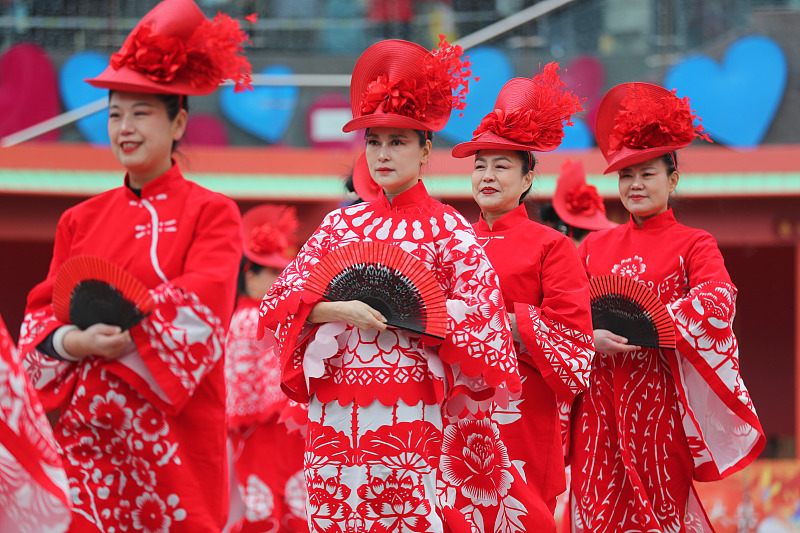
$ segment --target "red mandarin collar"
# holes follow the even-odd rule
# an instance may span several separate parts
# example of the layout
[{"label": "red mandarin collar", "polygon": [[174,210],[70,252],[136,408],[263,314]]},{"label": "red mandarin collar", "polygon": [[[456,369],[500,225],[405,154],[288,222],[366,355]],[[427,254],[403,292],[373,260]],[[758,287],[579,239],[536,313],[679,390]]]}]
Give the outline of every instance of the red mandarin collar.
[{"label": "red mandarin collar", "polygon": [[495,221],[491,229],[481,213],[478,225],[478,230],[485,232],[498,232],[513,228],[524,222],[529,220],[528,214],[524,203],[518,206]]},{"label": "red mandarin collar", "polygon": [[[141,191],[141,198],[146,198],[154,196],[158,194],[167,192],[173,185],[179,181],[184,179],[177,164],[173,161],[172,167],[160,176],[144,185]],[[136,196],[130,186],[128,173],[125,177],[126,193],[134,197]]]},{"label": "red mandarin collar", "polygon": [[668,207],[667,211],[644,220],[642,226],[638,226],[631,215],[629,223],[634,229],[643,230],[657,229],[666,227],[673,224],[677,223],[671,207]]},{"label": "red mandarin collar", "polygon": [[405,210],[409,207],[421,205],[427,202],[430,198],[426,188],[420,179],[417,184],[395,196],[391,202],[387,198],[383,189],[381,189],[377,200],[384,209],[395,210]]},{"label": "red mandarin collar", "polygon": [[237,310],[246,308],[257,307],[259,306],[261,300],[257,300],[250,297],[244,294],[240,294],[238,297],[236,307]]}]

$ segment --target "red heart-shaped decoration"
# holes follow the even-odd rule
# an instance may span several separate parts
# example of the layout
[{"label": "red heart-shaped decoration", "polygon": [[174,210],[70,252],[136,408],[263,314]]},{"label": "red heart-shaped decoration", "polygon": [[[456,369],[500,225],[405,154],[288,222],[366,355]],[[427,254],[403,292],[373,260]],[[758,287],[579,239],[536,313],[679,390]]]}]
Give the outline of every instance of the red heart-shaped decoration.
[{"label": "red heart-shaped decoration", "polygon": [[[56,72],[50,59],[45,51],[37,45],[29,43],[21,43],[10,47],[0,58],[0,138],[14,133],[60,114],[60,110]],[[58,141],[60,131],[54,130],[36,138],[37,141]]]}]

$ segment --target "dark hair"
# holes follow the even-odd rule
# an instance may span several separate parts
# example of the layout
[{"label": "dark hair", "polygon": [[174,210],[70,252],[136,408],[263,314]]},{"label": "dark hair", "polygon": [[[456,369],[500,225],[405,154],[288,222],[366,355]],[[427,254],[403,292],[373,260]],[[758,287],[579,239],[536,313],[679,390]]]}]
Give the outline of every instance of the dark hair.
[{"label": "dark hair", "polygon": [[[433,132],[424,130],[413,130],[418,136],[419,140],[419,144],[421,147],[425,146],[427,140],[433,142],[434,134]],[[370,128],[366,128],[364,136],[365,140],[367,139],[370,133]]]},{"label": "dark hair", "polygon": [[678,166],[677,157],[677,151],[673,151],[665,154],[659,158],[664,162],[667,169],[667,176],[671,175],[673,172],[677,171],[677,164]]},{"label": "dark hair", "polygon": [[540,206],[539,214],[540,218],[543,222],[549,222],[553,224],[554,229],[565,235],[577,240],[582,240],[592,230],[570,226],[559,217],[551,202],[548,202]]},{"label": "dark hair", "polygon": [[[532,152],[528,151],[514,151],[520,158],[522,162],[522,176],[534,170],[537,161],[534,156]],[[526,189],[520,197],[519,203],[521,204],[529,193],[532,187],[533,181],[531,181],[531,185]]]},{"label": "dark hair", "polygon": [[242,256],[240,264],[239,275],[237,281],[238,294],[246,294],[246,280],[245,276],[246,272],[250,271],[257,275],[266,267],[248,260],[246,256]]},{"label": "dark hair", "polygon": [[[180,110],[185,109],[188,114],[189,108],[188,97],[184,95],[172,94],[154,94],[165,106],[168,118],[171,121],[175,120]],[[173,141],[171,151],[174,153],[178,145],[179,141]],[[116,91],[112,89],[109,92],[109,101]]]}]

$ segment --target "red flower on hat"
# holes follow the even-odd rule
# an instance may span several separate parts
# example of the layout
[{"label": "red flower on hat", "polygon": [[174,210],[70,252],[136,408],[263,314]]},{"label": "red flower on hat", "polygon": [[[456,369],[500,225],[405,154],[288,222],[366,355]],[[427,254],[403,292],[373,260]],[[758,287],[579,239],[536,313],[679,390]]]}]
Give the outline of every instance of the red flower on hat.
[{"label": "red flower on hat", "polygon": [[570,213],[577,215],[590,216],[599,211],[605,215],[605,209],[603,201],[595,186],[583,183],[569,191],[566,196],[566,207]]},{"label": "red flower on hat", "polygon": [[168,84],[179,75],[189,79],[193,87],[217,86],[228,79],[234,80],[236,92],[251,87],[251,66],[243,54],[243,43],[248,42],[247,34],[239,27],[238,22],[223,14],[219,14],[212,20],[205,20],[194,32],[190,39],[186,42],[179,38],[156,33],[150,25],[143,25],[128,37],[120,50],[111,57],[110,65],[117,70],[125,66],[143,74],[153,81]]},{"label": "red flower on hat", "polygon": [[296,211],[294,207],[284,207],[275,220],[271,220],[254,227],[248,236],[246,244],[247,249],[256,254],[262,255],[277,254],[287,255],[287,250],[290,245],[290,236],[298,229],[298,221],[296,215]]},{"label": "red flower on hat", "polygon": [[565,89],[566,85],[558,76],[559,64],[551,61],[533,80],[534,84],[530,91],[531,103],[529,107],[518,107],[506,113],[503,109],[496,109],[485,117],[473,134],[473,139],[487,131],[510,140],[525,144],[535,143],[545,146],[559,145],[564,136],[563,125],[572,125],[571,115],[583,110],[579,97],[570,91]]},{"label": "red flower on hat", "polygon": [[652,98],[645,90],[633,85],[629,90],[627,96],[620,102],[621,108],[616,114],[609,144],[608,153],[613,153],[625,147],[640,149],[684,145],[689,143],[696,137],[712,142],[700,124],[694,126],[695,119],[700,120],[693,112],[687,97],[681,99],[677,98],[675,88],[670,92],[675,98]]},{"label": "red flower on hat", "polygon": [[404,78],[390,84],[387,75],[379,75],[369,83],[361,99],[361,113],[365,115],[373,113],[382,105],[384,112],[406,116],[420,121],[430,118],[442,117],[453,109],[462,109],[466,106],[465,99],[471,74],[470,63],[459,59],[464,50],[459,46],[450,45],[441,35],[438,48],[426,56],[421,68],[423,74],[420,79]]},{"label": "red flower on hat", "polygon": [[153,81],[164,83],[172,81],[175,77],[177,72],[186,65],[187,56],[184,42],[179,38],[162,35],[154,32],[151,25],[143,25],[135,32],[130,35],[118,52],[112,55],[110,62],[112,67],[118,70],[126,65],[133,69],[145,75]]}]

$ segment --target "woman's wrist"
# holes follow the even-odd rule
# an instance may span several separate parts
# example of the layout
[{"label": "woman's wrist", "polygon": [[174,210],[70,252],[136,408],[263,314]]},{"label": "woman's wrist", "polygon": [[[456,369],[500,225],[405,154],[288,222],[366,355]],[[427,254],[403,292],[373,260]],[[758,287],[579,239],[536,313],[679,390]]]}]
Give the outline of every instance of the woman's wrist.
[{"label": "woman's wrist", "polygon": [[[53,348],[60,357],[67,361],[79,361],[81,357],[73,354],[78,350],[76,350],[75,335],[79,334],[74,332],[79,332],[77,326],[71,325],[65,325],[56,330],[53,337]],[[71,337],[68,342],[67,337]]]}]

